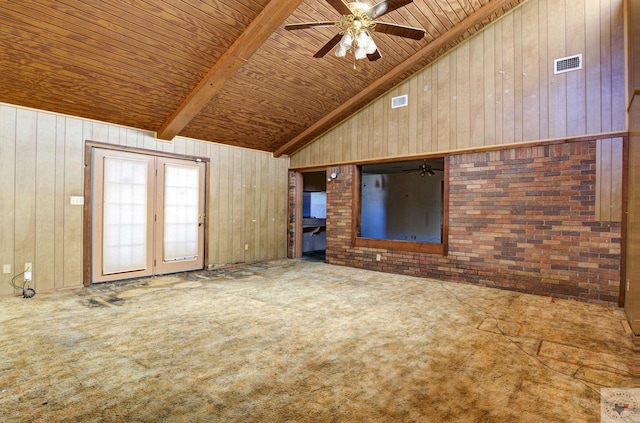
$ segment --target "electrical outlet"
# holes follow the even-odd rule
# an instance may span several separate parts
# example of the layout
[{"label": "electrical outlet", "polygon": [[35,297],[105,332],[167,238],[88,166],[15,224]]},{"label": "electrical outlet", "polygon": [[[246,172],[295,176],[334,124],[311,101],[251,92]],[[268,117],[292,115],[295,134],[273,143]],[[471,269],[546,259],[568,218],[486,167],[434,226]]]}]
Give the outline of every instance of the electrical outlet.
[{"label": "electrical outlet", "polygon": [[3,273],[6,274],[10,274],[11,272],[11,265],[9,264],[4,264],[3,267]]},{"label": "electrical outlet", "polygon": [[31,281],[32,279],[32,263],[25,263],[24,281]]},{"label": "electrical outlet", "polygon": [[80,196],[71,196],[70,199],[70,204],[73,205],[83,205],[84,203],[84,197]]},{"label": "electrical outlet", "polygon": [[377,254],[376,257],[376,261],[381,261],[381,254]]},{"label": "electrical outlet", "polygon": [[247,251],[248,251],[249,247],[249,244],[245,244],[244,246],[244,250]]}]

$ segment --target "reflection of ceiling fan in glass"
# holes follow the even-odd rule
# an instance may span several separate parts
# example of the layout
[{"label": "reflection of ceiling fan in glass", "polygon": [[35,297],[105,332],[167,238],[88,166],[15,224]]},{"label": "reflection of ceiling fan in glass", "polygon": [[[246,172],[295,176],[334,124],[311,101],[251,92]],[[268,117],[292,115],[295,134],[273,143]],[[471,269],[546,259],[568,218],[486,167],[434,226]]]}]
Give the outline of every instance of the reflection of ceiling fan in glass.
[{"label": "reflection of ceiling fan in glass", "polygon": [[410,3],[414,0],[384,0],[374,5],[369,4],[366,0],[362,0],[348,3],[343,0],[328,0],[326,1],[342,15],[338,21],[311,22],[287,25],[283,28],[287,30],[294,30],[323,27],[337,27],[341,30],[317,52],[313,57],[322,58],[337,45],[335,53],[339,57],[345,57],[348,51],[353,51],[354,61],[367,58],[372,62],[382,57],[370,33],[377,32],[418,40],[422,39],[427,32],[423,29],[376,21],[375,19]]}]

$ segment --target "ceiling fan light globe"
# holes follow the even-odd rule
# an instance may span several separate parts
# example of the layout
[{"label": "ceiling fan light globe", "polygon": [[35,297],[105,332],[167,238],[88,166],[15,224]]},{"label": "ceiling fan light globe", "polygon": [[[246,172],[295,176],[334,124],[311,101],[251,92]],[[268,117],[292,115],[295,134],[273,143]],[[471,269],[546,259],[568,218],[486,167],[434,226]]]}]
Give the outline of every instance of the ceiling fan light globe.
[{"label": "ceiling fan light globe", "polygon": [[336,48],[335,53],[336,57],[345,57],[347,52],[347,49],[340,45]]},{"label": "ceiling fan light globe", "polygon": [[357,47],[354,54],[356,60],[360,60],[366,58],[366,50],[362,47]]},{"label": "ceiling fan light globe", "polygon": [[357,46],[365,49],[365,51],[368,47],[371,39],[366,32],[362,31],[356,37],[356,42]]},{"label": "ceiling fan light globe", "polygon": [[351,46],[353,41],[353,38],[349,32],[346,32],[343,36],[340,42],[340,48],[341,46],[344,50],[348,50]]},{"label": "ceiling fan light globe", "polygon": [[376,52],[377,48],[376,44],[375,43],[372,38],[369,37],[369,42],[366,48],[366,53],[369,54],[373,54]]}]

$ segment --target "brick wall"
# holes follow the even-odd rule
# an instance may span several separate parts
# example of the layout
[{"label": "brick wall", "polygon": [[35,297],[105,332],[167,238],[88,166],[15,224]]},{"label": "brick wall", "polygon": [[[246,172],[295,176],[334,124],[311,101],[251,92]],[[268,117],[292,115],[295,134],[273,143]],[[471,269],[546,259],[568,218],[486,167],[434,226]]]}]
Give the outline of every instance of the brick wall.
[{"label": "brick wall", "polygon": [[[352,166],[342,166],[339,178],[327,184],[327,262],[333,264],[482,285],[530,293],[601,303],[617,303],[619,294],[621,230],[620,223],[595,221],[595,141],[510,149],[481,153],[453,155],[449,158],[449,248],[447,256],[395,251],[373,248],[355,248],[351,246]],[[376,261],[376,254],[381,254],[382,261]]]}]

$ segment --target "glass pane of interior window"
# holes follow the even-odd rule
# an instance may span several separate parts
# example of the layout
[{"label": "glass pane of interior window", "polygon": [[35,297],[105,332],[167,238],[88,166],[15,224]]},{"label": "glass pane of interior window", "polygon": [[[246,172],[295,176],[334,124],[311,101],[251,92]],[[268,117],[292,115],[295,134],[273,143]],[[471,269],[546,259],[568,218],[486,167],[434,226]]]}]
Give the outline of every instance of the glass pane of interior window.
[{"label": "glass pane of interior window", "polygon": [[198,256],[199,197],[199,168],[190,166],[184,166],[172,164],[166,164],[164,170],[165,174],[164,199],[164,220],[163,261],[169,261],[193,259]]},{"label": "glass pane of interior window", "polygon": [[367,238],[428,243],[442,243],[443,188],[444,174],[443,159],[432,159],[430,160],[390,163],[362,166],[361,203],[361,237]]},{"label": "glass pane of interior window", "polygon": [[105,157],[104,162],[104,194],[103,217],[103,274],[110,274],[145,269],[147,261],[147,247],[146,243],[147,223],[147,162],[129,159]]}]

